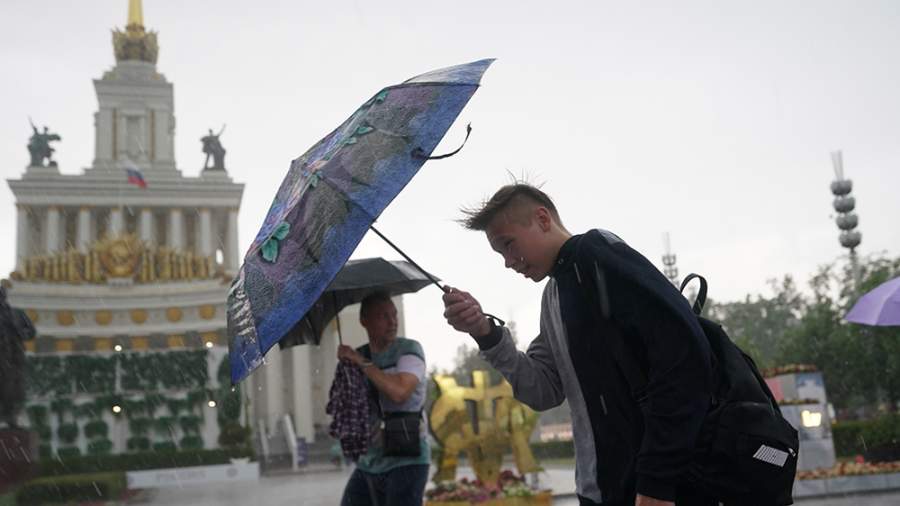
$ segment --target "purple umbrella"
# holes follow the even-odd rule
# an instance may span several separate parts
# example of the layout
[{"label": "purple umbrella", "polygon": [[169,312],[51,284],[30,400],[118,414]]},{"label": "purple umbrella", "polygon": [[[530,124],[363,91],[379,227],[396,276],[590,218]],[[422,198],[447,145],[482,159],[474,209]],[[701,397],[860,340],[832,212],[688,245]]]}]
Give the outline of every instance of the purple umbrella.
[{"label": "purple umbrella", "polygon": [[847,321],[861,324],[877,326],[900,326],[900,276],[884,283],[862,296],[846,316]]}]

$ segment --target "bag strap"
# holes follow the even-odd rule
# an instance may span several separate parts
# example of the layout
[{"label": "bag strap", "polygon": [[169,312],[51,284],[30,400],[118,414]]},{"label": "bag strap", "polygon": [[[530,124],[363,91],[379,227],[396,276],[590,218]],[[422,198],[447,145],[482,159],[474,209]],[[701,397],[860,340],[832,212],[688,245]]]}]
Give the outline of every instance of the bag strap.
[{"label": "bag strap", "polygon": [[695,273],[690,273],[683,281],[680,287],[680,292],[683,292],[687,285],[694,279],[699,279],[700,283],[700,289],[692,306],[692,310],[696,315],[700,315],[707,298],[707,282],[704,277]]},{"label": "bag strap", "polygon": [[[374,401],[378,409],[378,413],[379,419],[384,420],[385,417],[380,398],[380,394],[372,381],[366,378],[366,382],[368,386],[369,394],[370,398]],[[361,347],[360,352],[366,360],[372,361],[372,353],[369,344],[366,344]],[[374,363],[372,367],[376,367]]]}]

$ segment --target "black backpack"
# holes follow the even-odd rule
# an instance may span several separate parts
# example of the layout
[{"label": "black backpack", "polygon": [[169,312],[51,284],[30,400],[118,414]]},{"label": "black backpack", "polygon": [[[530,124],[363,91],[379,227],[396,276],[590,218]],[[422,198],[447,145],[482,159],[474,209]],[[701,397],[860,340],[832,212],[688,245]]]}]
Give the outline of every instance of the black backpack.
[{"label": "black backpack", "polygon": [[[799,447],[798,433],[783,416],[776,401],[753,360],[733,343],[720,324],[699,316],[706,300],[707,286],[705,278],[691,273],[682,283],[681,292],[692,279],[700,280],[700,290],[692,308],[709,343],[713,359],[713,374],[714,382],[712,403],[701,428],[686,480],[704,494],[714,497],[730,506],[780,506],[793,504],[792,491],[796,470]],[[611,346],[616,361],[634,392],[645,391],[646,376],[618,343]],[[620,340],[610,339],[611,344]]]}]

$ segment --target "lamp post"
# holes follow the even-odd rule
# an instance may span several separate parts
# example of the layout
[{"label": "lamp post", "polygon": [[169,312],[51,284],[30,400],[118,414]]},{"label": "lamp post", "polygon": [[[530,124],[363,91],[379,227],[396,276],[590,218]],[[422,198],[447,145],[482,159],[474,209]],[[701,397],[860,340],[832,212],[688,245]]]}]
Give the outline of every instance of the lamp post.
[{"label": "lamp post", "polygon": [[663,273],[677,288],[679,285],[679,281],[678,277],[679,273],[676,264],[676,255],[671,252],[671,246],[669,233],[667,231],[664,235],[665,253],[662,257],[662,261],[664,265]]},{"label": "lamp post", "polygon": [[861,243],[861,233],[856,229],[859,222],[858,215],[853,212],[855,208],[855,198],[849,194],[852,192],[852,180],[844,178],[842,151],[833,151],[831,156],[836,178],[830,185],[831,192],[834,196],[833,207],[838,214],[835,220],[838,227],[841,231],[839,235],[839,240],[842,247],[849,249],[850,262],[854,280],[854,291],[859,288],[861,275],[856,251],[856,247]]}]

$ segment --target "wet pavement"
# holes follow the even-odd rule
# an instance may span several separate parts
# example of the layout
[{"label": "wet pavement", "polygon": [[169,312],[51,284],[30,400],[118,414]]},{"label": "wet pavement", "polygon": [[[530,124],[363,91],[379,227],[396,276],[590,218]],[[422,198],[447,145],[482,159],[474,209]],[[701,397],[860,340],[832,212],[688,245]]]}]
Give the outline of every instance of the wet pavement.
[{"label": "wet pavement", "polygon": [[[325,466],[300,473],[288,473],[260,477],[259,482],[243,482],[202,486],[187,486],[180,488],[150,490],[136,496],[129,504],[141,504],[183,506],[331,506],[339,504],[342,491],[351,472],[351,468],[338,469]],[[900,489],[883,493],[802,499],[794,501],[799,506],[900,506]],[[574,495],[574,470],[570,467],[555,467],[540,474],[540,481],[542,486],[551,488],[556,496],[554,506],[577,506],[578,502]],[[461,467],[458,477],[473,476],[471,469]]]}]

